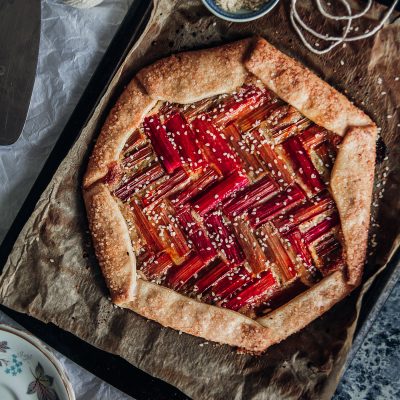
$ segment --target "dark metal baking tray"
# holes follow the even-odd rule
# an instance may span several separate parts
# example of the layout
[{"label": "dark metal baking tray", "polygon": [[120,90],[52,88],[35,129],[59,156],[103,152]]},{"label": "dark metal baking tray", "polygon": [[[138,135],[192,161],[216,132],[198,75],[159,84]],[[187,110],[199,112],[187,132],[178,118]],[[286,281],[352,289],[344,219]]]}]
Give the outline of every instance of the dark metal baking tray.
[{"label": "dark metal baking tray", "polygon": [[[1,271],[20,232],[33,211],[40,196],[51,180],[56,170],[76,140],[103,95],[106,88],[128,52],[143,31],[151,12],[152,4],[151,0],[134,0],[134,1],[70,118],[23,205],[0,247],[0,265]],[[0,305],[1,310],[48,344],[97,376],[138,400],[151,400],[189,399],[182,392],[163,381],[153,377],[130,364],[122,358],[95,348],[86,342],[52,324],[46,324],[27,315],[19,313]],[[370,327],[400,276],[400,269],[395,269],[400,260],[400,252],[398,252],[392,261],[376,280],[364,298],[353,346],[348,359],[348,364],[362,343]]]}]

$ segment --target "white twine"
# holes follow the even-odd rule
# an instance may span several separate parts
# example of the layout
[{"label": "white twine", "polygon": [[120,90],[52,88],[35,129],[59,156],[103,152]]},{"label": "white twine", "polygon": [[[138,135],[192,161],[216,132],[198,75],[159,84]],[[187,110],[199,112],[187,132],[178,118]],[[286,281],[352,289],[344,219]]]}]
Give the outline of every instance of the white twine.
[{"label": "white twine", "polygon": [[[350,6],[347,0],[340,0],[346,9],[347,15],[336,15],[328,13],[322,5],[320,0],[316,0],[317,7],[319,11],[325,18],[337,21],[345,20],[346,22],[342,36],[332,36],[328,34],[322,34],[309,27],[302,19],[298,13],[297,8],[297,0],[292,0],[291,2],[290,19],[298,35],[305,46],[314,53],[319,55],[327,53],[340,44],[346,42],[355,41],[367,38],[373,35],[381,29],[394,10],[399,0],[394,1],[378,24],[372,30],[368,31],[361,35],[348,37],[348,35],[352,28],[352,24],[354,20],[361,17],[367,13],[371,7],[372,3],[372,0],[368,0],[368,2],[364,9],[358,13],[353,14]],[[301,29],[302,28],[313,36],[326,42],[334,42],[324,49],[318,49],[310,44],[310,43],[305,37]]]}]

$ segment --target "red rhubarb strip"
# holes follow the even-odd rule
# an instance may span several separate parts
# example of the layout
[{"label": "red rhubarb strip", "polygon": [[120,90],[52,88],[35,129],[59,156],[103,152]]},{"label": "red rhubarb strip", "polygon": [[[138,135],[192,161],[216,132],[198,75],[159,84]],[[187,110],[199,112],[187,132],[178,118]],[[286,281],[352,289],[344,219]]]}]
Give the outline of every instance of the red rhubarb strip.
[{"label": "red rhubarb strip", "polygon": [[165,203],[161,203],[151,211],[151,216],[154,226],[156,226],[158,231],[158,236],[164,245],[165,251],[169,253],[175,264],[181,264],[186,258],[190,251],[187,240],[178,225],[173,214],[173,210]]},{"label": "red rhubarb strip", "polygon": [[125,154],[126,152],[130,152],[131,149],[137,148],[143,145],[146,141],[146,136],[138,129],[136,129],[128,139],[124,146],[123,152],[124,150]]},{"label": "red rhubarb strip", "polygon": [[284,236],[289,242],[292,248],[295,253],[300,259],[308,271],[311,272],[315,269],[313,263],[311,255],[306,244],[303,239],[301,234],[299,230],[296,229]]},{"label": "red rhubarb strip", "polygon": [[160,252],[155,258],[144,263],[142,270],[146,276],[150,279],[154,279],[161,276],[165,275],[170,268],[174,265],[171,258],[168,253],[164,252]]},{"label": "red rhubarb strip", "polygon": [[312,125],[303,131],[299,137],[300,140],[302,144],[307,151],[309,151],[324,142],[327,138],[327,131],[323,128],[322,128],[317,125]]},{"label": "red rhubarb strip", "polygon": [[279,274],[283,281],[289,280],[295,277],[297,273],[295,266],[295,257],[294,252],[290,252],[290,248],[287,248],[283,242],[276,229],[272,224],[268,223],[259,228],[258,235],[261,241],[264,245],[262,246],[268,258],[274,262],[275,266],[280,270],[275,272]]},{"label": "red rhubarb strip", "polygon": [[228,227],[225,223],[221,214],[217,212],[209,215],[205,219],[205,226],[211,237],[212,243],[216,245],[218,249],[222,252],[227,260],[232,266],[236,266],[240,264],[244,261],[244,256],[236,237],[232,231]]},{"label": "red rhubarb strip", "polygon": [[157,164],[148,168],[144,171],[139,172],[135,174],[124,182],[123,182],[121,186],[117,188],[113,193],[123,201],[127,200],[131,195],[143,188],[150,183],[164,175],[164,171],[162,167],[158,164]]},{"label": "red rhubarb strip", "polygon": [[223,307],[225,307],[232,310],[237,311],[245,306],[258,301],[262,298],[262,301],[266,301],[271,295],[276,286],[276,282],[271,271],[267,271],[258,279],[239,292],[226,303],[222,303]]},{"label": "red rhubarb strip", "polygon": [[277,106],[279,103],[276,102],[276,98],[270,101],[262,104],[261,106],[237,120],[235,123],[238,127],[243,133],[252,129],[256,127],[268,117]]},{"label": "red rhubarb strip", "polygon": [[269,221],[277,216],[286,212],[306,199],[306,197],[304,193],[297,184],[295,184],[288,188],[283,192],[275,196],[250,212],[249,216],[250,222],[253,227],[257,227]]},{"label": "red rhubarb strip", "polygon": [[329,236],[325,238],[316,244],[315,248],[316,252],[320,258],[326,259],[329,255],[341,247],[341,245],[334,235],[329,235]]},{"label": "red rhubarb strip", "polygon": [[309,202],[296,208],[292,210],[286,215],[282,218],[274,220],[274,225],[278,228],[280,232],[286,233],[290,231],[299,225],[305,222],[310,220],[318,215],[334,208],[335,206],[334,202],[327,193],[323,193],[322,195],[318,195]]},{"label": "red rhubarb strip", "polygon": [[233,227],[238,241],[245,255],[246,260],[252,271],[254,275],[255,275],[267,269],[269,262],[259,242],[249,224],[248,221],[241,218],[237,218],[234,220]]},{"label": "red rhubarb strip", "polygon": [[140,165],[140,163],[144,162],[148,162],[152,160],[154,156],[153,150],[151,146],[149,145],[148,145],[136,151],[132,152],[131,152],[124,157],[122,161],[122,165],[126,168],[134,168]]},{"label": "red rhubarb strip", "polygon": [[304,241],[309,244],[320,238],[327,233],[333,228],[339,224],[339,217],[337,213],[334,213],[326,218],[315,226],[311,228],[303,234]]},{"label": "red rhubarb strip", "polygon": [[176,267],[170,270],[169,274],[167,275],[167,279],[169,286],[176,290],[181,288],[192,278],[197,276],[197,274],[207,265],[203,261],[199,256],[195,255],[183,264]]},{"label": "red rhubarb strip", "polygon": [[249,182],[247,177],[241,173],[237,172],[234,172],[221,181],[215,184],[209,189],[199,198],[193,203],[194,210],[202,216],[208,212],[212,210],[231,195],[248,184]]},{"label": "red rhubarb strip", "polygon": [[270,93],[253,85],[245,85],[238,90],[238,91],[221,103],[213,110],[209,113],[211,118],[213,119],[213,123],[219,126],[224,126],[234,119],[235,119],[246,113],[251,111],[258,106],[271,99]]},{"label": "red rhubarb strip", "polygon": [[306,151],[302,145],[298,137],[292,137],[283,143],[283,147],[290,158],[294,169],[301,177],[313,194],[317,193],[323,190],[325,186],[320,177],[318,172],[314,166]]},{"label": "red rhubarb strip", "polygon": [[227,140],[228,140],[231,147],[237,154],[241,160],[242,164],[245,164],[245,169],[248,176],[252,179],[254,179],[267,171],[262,163],[258,158],[255,153],[251,151],[235,124],[230,124],[223,129],[223,133]]},{"label": "red rhubarb strip", "polygon": [[193,131],[197,134],[201,146],[209,162],[215,165],[224,175],[236,170],[241,169],[241,165],[236,156],[225,140],[222,136],[220,131],[209,121],[205,115],[193,119],[192,123]]},{"label": "red rhubarb strip", "polygon": [[314,245],[315,253],[313,254],[315,257],[315,261],[321,272],[325,276],[333,271],[343,267],[345,264],[343,258],[343,253],[341,243],[337,239],[334,234],[328,234],[324,238]]},{"label": "red rhubarb strip", "polygon": [[329,176],[334,164],[337,152],[337,147],[329,141],[325,141],[319,145],[314,148],[315,153],[319,158],[323,167],[324,176],[329,177]]},{"label": "red rhubarb strip", "polygon": [[279,185],[271,178],[268,176],[263,178],[256,183],[246,188],[240,192],[239,191],[235,197],[228,198],[226,202],[224,202],[223,207],[224,212],[230,217],[233,217],[239,215],[244,212],[259,205],[268,199],[273,194],[278,193],[279,189]]},{"label": "red rhubarb strip", "polygon": [[250,282],[252,278],[250,273],[243,267],[233,269],[229,272],[213,286],[211,292],[210,299],[215,301],[222,300],[232,295],[239,289]]},{"label": "red rhubarb strip", "polygon": [[185,207],[177,213],[176,217],[180,224],[180,225],[193,244],[198,253],[205,263],[209,262],[211,260],[217,256],[217,252],[212,243],[206,232],[194,218],[191,212],[189,207]]},{"label": "red rhubarb strip", "polygon": [[150,222],[147,217],[142,211],[139,205],[133,200],[130,204],[130,209],[133,213],[135,224],[138,227],[137,231],[142,235],[144,240],[148,246],[153,252],[157,252],[163,249],[163,246],[154,227]]},{"label": "red rhubarb strip", "polygon": [[174,148],[172,144],[168,138],[167,133],[158,116],[156,115],[145,118],[143,124],[144,130],[150,138],[152,144],[155,151],[165,168],[168,173],[172,173],[175,169],[181,166],[181,162],[180,157],[178,151]]},{"label": "red rhubarb strip", "polygon": [[254,153],[258,155],[267,167],[274,179],[283,185],[290,184],[293,182],[293,178],[286,165],[283,161],[281,157],[275,152],[272,146],[260,131],[254,128],[250,133],[246,134],[246,139],[245,139],[248,143],[250,148]]},{"label": "red rhubarb strip", "polygon": [[201,294],[205,292],[220,281],[224,277],[225,277],[232,268],[232,266],[228,265],[225,262],[221,261],[216,265],[211,267],[209,271],[193,284],[196,292]]},{"label": "red rhubarb strip", "polygon": [[166,180],[162,180],[158,185],[156,181],[156,186],[146,192],[142,200],[144,205],[147,206],[152,204],[160,200],[181,189],[185,186],[190,183],[190,178],[188,174],[182,169],[178,169],[170,176]]},{"label": "red rhubarb strip", "polygon": [[207,98],[185,106],[181,112],[186,121],[190,121],[198,115],[205,112],[213,106],[216,102],[216,98],[215,97],[213,98]]},{"label": "red rhubarb strip", "polygon": [[220,176],[213,168],[209,168],[204,171],[202,175],[196,180],[189,184],[185,189],[181,191],[177,194],[171,197],[171,202],[174,206],[178,208],[187,202],[195,197],[202,192],[207,188],[213,183],[217,181]]},{"label": "red rhubarb strip", "polygon": [[268,118],[268,128],[275,140],[275,142],[281,142],[296,133],[302,130],[310,124],[310,121],[302,116],[300,112],[293,107],[287,104],[283,104],[275,108],[272,112]]},{"label": "red rhubarb strip", "polygon": [[202,153],[195,141],[195,137],[190,127],[184,118],[179,113],[175,113],[166,123],[166,128],[167,132],[172,134],[172,138],[176,145],[178,150],[182,157],[185,163],[187,163],[192,170],[196,170],[204,165],[205,161],[203,157]]}]

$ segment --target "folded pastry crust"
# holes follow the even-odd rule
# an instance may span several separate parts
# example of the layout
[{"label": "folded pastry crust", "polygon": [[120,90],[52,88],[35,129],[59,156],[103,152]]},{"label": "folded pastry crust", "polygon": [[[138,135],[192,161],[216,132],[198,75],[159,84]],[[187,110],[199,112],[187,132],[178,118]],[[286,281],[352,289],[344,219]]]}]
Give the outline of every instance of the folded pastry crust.
[{"label": "folded pastry crust", "polygon": [[[84,179],[83,192],[96,253],[114,303],[169,327],[216,342],[224,343],[254,352],[260,352],[296,332],[321,315],[343,298],[360,283],[366,252],[375,161],[376,126],[367,115],[357,108],[346,98],[309,70],[271,45],[262,38],[252,38],[207,50],[180,53],[159,61],[140,71],[127,87],[112,110],[101,131],[90,160]],[[344,137],[337,155],[330,181],[330,191],[337,205],[342,225],[344,254],[347,268],[334,272],[281,307],[262,317],[254,320],[234,311],[206,304],[140,278],[136,274],[136,263],[128,228],[117,203],[102,180],[107,175],[109,166],[116,162],[127,139],[158,100],[180,103],[191,103],[214,95],[228,92],[243,84],[251,73],[261,80],[264,85],[315,123]]]}]

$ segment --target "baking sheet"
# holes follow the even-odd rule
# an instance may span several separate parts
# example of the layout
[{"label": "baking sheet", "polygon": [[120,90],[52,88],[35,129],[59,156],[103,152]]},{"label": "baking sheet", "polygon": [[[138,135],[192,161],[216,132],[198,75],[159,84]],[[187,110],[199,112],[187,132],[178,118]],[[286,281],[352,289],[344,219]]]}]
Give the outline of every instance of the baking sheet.
[{"label": "baking sheet", "polygon": [[[161,0],[156,2],[152,18],[145,33],[129,54],[80,137],[59,168],[17,241],[1,278],[0,298],[3,304],[47,322],[52,322],[100,348],[120,355],[136,366],[174,385],[195,399],[262,399],[330,398],[334,391],[353,336],[361,294],[371,283],[367,278],[363,287],[301,332],[269,350],[261,357],[238,354],[230,347],[218,345],[164,328],[129,311],[112,306],[92,250],[80,189],[82,175],[92,142],[116,96],[139,68],[174,51],[209,46],[259,33],[285,52],[299,59],[368,112],[382,129],[382,136],[388,150],[386,161],[381,149],[382,160],[377,169],[378,182],[386,181],[377,190],[374,202],[375,218],[372,235],[372,243],[366,277],[372,277],[387,261],[399,242],[399,227],[392,223],[399,217],[399,173],[398,106],[400,94],[399,67],[400,28],[397,20],[371,39],[341,47],[323,57],[310,54],[300,43],[289,24],[287,3],[283,2],[270,14],[256,22],[238,25],[218,20],[207,12],[200,1],[194,0],[184,2]],[[378,16],[382,8],[376,5],[361,23],[363,29]],[[301,6],[306,8],[309,3],[305,2]],[[383,185],[386,191],[380,194]]]}]

